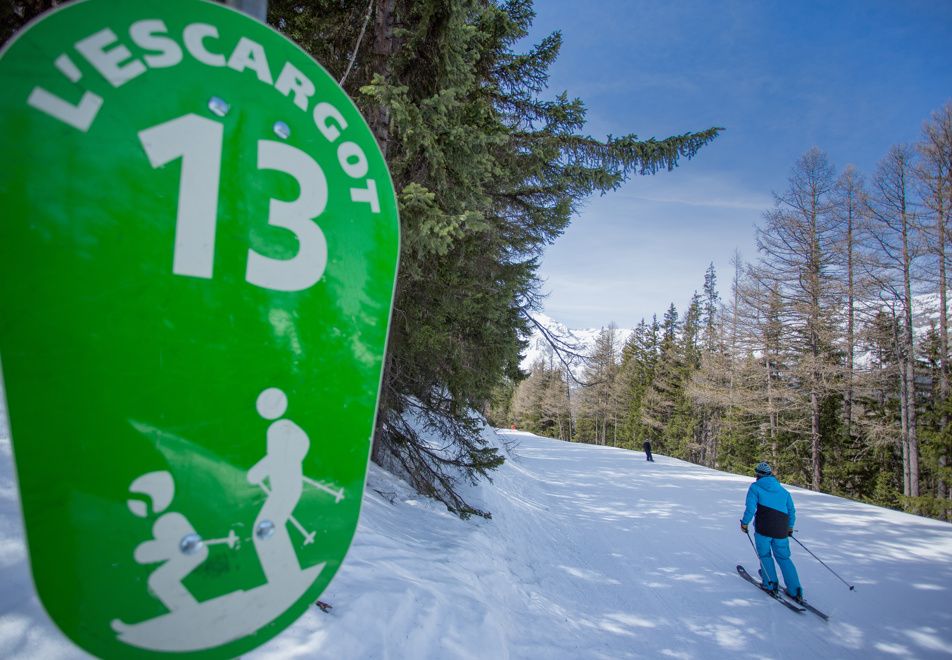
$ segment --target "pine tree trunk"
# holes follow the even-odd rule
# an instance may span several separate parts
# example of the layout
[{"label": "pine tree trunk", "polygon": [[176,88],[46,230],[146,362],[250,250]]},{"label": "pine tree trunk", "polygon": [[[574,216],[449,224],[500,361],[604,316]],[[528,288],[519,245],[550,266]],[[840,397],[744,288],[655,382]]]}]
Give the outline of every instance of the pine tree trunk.
[{"label": "pine tree trunk", "polygon": [[[391,74],[391,56],[393,52],[393,32],[395,0],[378,0],[375,19],[375,30],[376,36],[373,49],[375,56],[374,73],[380,75],[385,81],[389,81]],[[382,104],[369,119],[370,128],[375,136],[385,160],[388,156],[388,149],[390,138],[390,123],[389,110]]]},{"label": "pine tree trunk", "polygon": [[566,394],[568,402],[568,417],[567,421],[568,433],[566,440],[571,441],[573,437],[573,427],[571,389],[571,375],[567,370],[566,377]]},{"label": "pine tree trunk", "polygon": [[[950,221],[952,208],[952,102],[947,101],[942,108],[932,114],[932,120],[923,125],[924,142],[919,147],[924,158],[919,175],[926,185],[928,195],[926,201],[935,213],[939,266],[940,314],[940,400],[941,410],[939,436],[942,440],[938,460],[940,475],[937,480],[937,498],[945,500],[948,496],[949,486],[941,476],[948,464],[948,448],[946,436],[949,422],[949,372],[948,317],[947,296],[948,286],[946,256],[946,233]],[[952,519],[952,509],[948,512]]]},{"label": "pine tree trunk", "polygon": [[821,414],[822,380],[820,371],[821,351],[820,344],[821,340],[818,329],[821,325],[821,311],[820,302],[822,294],[820,283],[820,275],[822,268],[820,264],[820,249],[817,229],[817,217],[815,213],[812,218],[813,238],[811,244],[809,274],[810,278],[811,302],[809,323],[812,327],[810,344],[811,356],[811,428],[812,450],[812,489],[820,492],[822,479],[821,430]]},{"label": "pine tree trunk", "polygon": [[909,450],[909,425],[908,414],[909,408],[907,403],[908,395],[908,389],[906,385],[907,373],[905,367],[905,361],[903,361],[900,368],[900,413],[901,441],[903,468],[903,472],[904,496],[909,497],[911,493],[910,484],[911,484]]},{"label": "pine tree trunk", "polygon": [[[374,72],[389,80],[391,72],[390,61],[393,45],[393,15],[395,0],[378,0],[375,24],[376,31]],[[383,426],[386,422],[385,412],[390,406],[388,394],[392,373],[395,333],[391,332],[385,357],[381,382],[382,394],[379,399],[376,424],[371,451],[371,460],[379,465],[383,457]],[[385,160],[387,159],[390,136],[389,129],[389,113],[386,107],[381,105],[370,119],[370,126]],[[394,295],[394,300],[398,299],[401,284],[399,270]]]},{"label": "pine tree trunk", "polygon": [[854,355],[856,342],[855,335],[855,302],[854,279],[853,248],[853,220],[851,211],[848,221],[847,236],[847,267],[848,273],[847,294],[848,298],[847,313],[847,351],[846,360],[847,364],[846,375],[847,381],[844,402],[844,414],[847,434],[847,438],[851,439],[852,435],[854,360]]},{"label": "pine tree trunk", "polygon": [[[905,363],[906,377],[906,405],[908,409],[907,418],[907,437],[908,459],[909,489],[909,497],[919,497],[919,456],[916,424],[917,420],[917,414],[915,402],[915,365],[913,359],[907,358]],[[907,337],[910,347],[912,341],[911,337]]]},{"label": "pine tree trunk", "polygon": [[[908,397],[906,359],[900,338],[898,320],[894,313],[892,317],[893,339],[899,365],[900,428],[900,441],[902,453],[903,475],[903,493],[906,497],[910,496],[910,482],[911,484],[909,465],[909,421],[908,417],[909,407],[907,403]],[[885,406],[885,394],[882,401]]]},{"label": "pine tree trunk", "polygon": [[[812,468],[812,481],[811,488],[816,491],[820,491],[821,485],[821,454],[820,423],[821,419],[820,400],[818,393],[819,385],[815,383],[810,395],[811,409]],[[817,377],[816,372],[813,376]]]},{"label": "pine tree trunk", "polygon": [[[940,209],[938,224],[939,291],[940,295],[940,353],[939,357],[940,375],[940,400],[939,404],[942,411],[940,418],[940,434],[944,434],[949,423],[947,410],[949,393],[948,352],[947,281],[945,247],[945,223],[943,215]],[[940,477],[937,481],[937,497],[944,500],[947,496],[947,487],[945,481]],[[944,453],[939,456],[940,468],[945,468],[947,464],[947,457]]]},{"label": "pine tree trunk", "polygon": [[908,467],[909,475],[909,496],[914,497],[919,497],[919,476],[917,431],[916,426],[917,420],[915,390],[915,355],[914,333],[912,311],[913,300],[911,290],[911,258],[909,252],[907,231],[908,223],[904,223],[903,244],[903,270],[905,303],[904,308],[904,327],[903,348],[905,355],[906,387],[907,422]]},{"label": "pine tree trunk", "polygon": [[730,422],[729,431],[732,435],[736,426],[734,418],[735,373],[738,356],[738,305],[740,293],[740,283],[741,261],[739,252],[736,248],[732,261],[735,269],[732,287],[732,299],[731,342],[729,369],[729,390],[727,415]]},{"label": "pine tree trunk", "polygon": [[773,367],[770,358],[770,349],[769,345],[765,350],[767,370],[767,393],[769,424],[769,434],[772,456],[778,456],[777,433],[778,419],[774,394],[772,372]]}]

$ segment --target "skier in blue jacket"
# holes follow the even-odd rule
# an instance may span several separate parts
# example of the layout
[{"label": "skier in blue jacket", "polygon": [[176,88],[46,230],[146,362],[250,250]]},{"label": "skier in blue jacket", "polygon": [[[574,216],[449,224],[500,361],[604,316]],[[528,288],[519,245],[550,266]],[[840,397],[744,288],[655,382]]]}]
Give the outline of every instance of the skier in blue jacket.
[{"label": "skier in blue jacket", "polygon": [[761,562],[760,575],[766,588],[776,591],[779,587],[774,559],[780,568],[788,596],[798,599],[803,597],[802,590],[796,569],[791,559],[789,539],[792,535],[796,517],[795,507],[789,493],[772,474],[769,464],[762,462],[755,468],[757,480],[749,487],[746,498],[746,509],[740,522],[742,531],[747,535],[749,523],[754,520],[756,548]]}]

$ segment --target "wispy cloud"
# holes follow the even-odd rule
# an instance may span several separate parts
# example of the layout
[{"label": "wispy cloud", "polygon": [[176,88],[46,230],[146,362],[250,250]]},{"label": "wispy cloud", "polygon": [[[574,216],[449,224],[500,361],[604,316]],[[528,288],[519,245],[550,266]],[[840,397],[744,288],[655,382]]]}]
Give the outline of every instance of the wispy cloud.
[{"label": "wispy cloud", "polygon": [[665,310],[672,301],[683,311],[712,261],[725,290],[735,248],[748,260],[755,259],[754,227],[773,204],[772,191],[784,191],[792,163],[812,145],[825,150],[840,168],[850,162],[869,172],[891,144],[916,138],[922,121],[948,97],[952,84],[951,4],[913,0],[902,5],[851,0],[833,4],[812,0],[795,3],[764,3],[759,0],[656,2],[649,0],[602,0],[596,3],[537,0],[538,35],[559,29],[565,45],[551,72],[550,89],[581,97],[588,110],[585,132],[597,136],[635,133],[645,140],[721,126],[727,130],[673,172],[634,178],[618,191],[591,199],[563,236],[547,251],[539,271],[551,293],[545,308],[551,316],[573,327],[597,327],[613,319],[624,326]]}]

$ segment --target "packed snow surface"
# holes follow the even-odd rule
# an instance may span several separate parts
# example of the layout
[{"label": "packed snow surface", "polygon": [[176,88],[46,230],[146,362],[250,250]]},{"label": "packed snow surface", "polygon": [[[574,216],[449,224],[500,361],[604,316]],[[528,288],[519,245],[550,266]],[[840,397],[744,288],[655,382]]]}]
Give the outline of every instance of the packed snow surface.
[{"label": "packed snow surface", "polygon": [[[740,578],[734,568],[739,562],[755,574],[758,559],[738,524],[750,478],[714,471],[660,455],[650,464],[640,452],[560,442],[514,431],[500,431],[497,441],[510,447],[512,456],[493,478],[468,492],[477,505],[492,510],[492,520],[460,520],[439,504],[415,494],[403,482],[371,466],[361,519],[348,559],[321,599],[334,607],[328,614],[314,608],[278,637],[244,657],[248,660],[312,658],[358,659],[553,658],[949,658],[952,651],[952,525],[799,489],[791,489],[798,509],[797,537],[855,588],[854,592],[794,542],[792,551],[809,601],[832,616],[828,624],[811,614],[792,613]],[[58,632],[39,606],[29,578],[8,439],[0,439],[0,657],[7,660],[87,658]]]}]

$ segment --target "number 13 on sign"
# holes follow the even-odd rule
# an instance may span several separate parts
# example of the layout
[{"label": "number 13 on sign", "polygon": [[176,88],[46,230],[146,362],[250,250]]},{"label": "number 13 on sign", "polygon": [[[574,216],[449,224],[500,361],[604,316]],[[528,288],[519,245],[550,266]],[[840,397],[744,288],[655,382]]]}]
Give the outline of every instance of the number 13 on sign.
[{"label": "number 13 on sign", "polygon": [[[172,270],[175,275],[212,279],[224,128],[221,123],[193,114],[188,114],[138,132],[138,136],[153,169],[182,158]],[[270,199],[268,224],[290,230],[297,237],[300,248],[292,259],[273,259],[249,249],[245,280],[262,288],[289,292],[307,289],[321,279],[327,263],[327,244],[323,231],[314,221],[326,208],[328,197],[328,187],[324,172],[314,159],[302,151],[282,142],[258,140],[258,169],[277,170],[291,175],[299,184],[300,196],[292,202]]]}]

